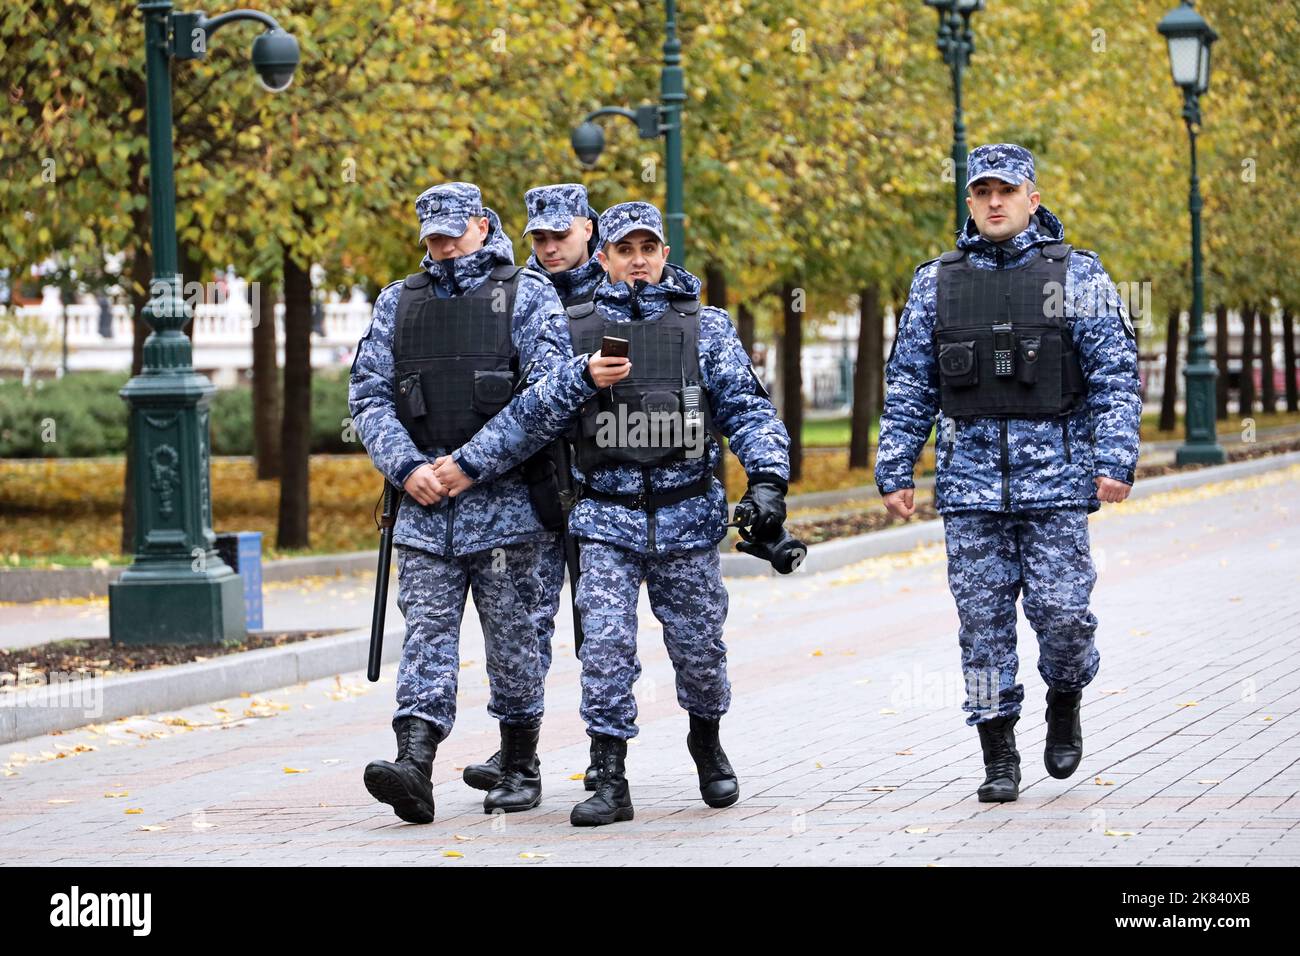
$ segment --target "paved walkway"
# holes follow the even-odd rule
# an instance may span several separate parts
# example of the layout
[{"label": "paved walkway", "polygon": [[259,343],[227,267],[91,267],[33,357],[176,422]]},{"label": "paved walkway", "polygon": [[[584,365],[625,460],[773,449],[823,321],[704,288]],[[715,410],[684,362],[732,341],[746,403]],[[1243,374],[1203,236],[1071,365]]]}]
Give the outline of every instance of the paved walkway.
[{"label": "paved walkway", "polygon": [[[577,717],[577,667],[562,610],[543,738],[544,801],[536,812],[494,817],[482,814],[481,794],[462,785],[458,768],[495,750],[495,728],[486,717],[482,638],[467,614],[458,726],[434,763],[438,820],[427,826],[404,825],[364,792],[361,769],[369,759],[392,756],[393,667],[376,686],[357,673],[259,695],[20,742],[0,751],[0,838],[6,863],[72,864],[189,863],[524,865],[621,864],[1300,864],[1300,652],[1300,465],[1254,477],[1107,507],[1092,519],[1102,671],[1084,696],[1085,757],[1076,777],[1057,782],[1042,769],[1043,697],[1033,636],[1022,620],[1022,665],[1028,706],[1018,728],[1025,772],[1021,800],[1008,806],[979,804],[973,792],[982,777],[976,733],[963,725],[955,616],[938,546],[826,573],[734,582],[727,636],[736,699],[722,736],[741,779],[742,801],[729,810],[711,811],[700,802],[658,624],[642,606],[641,728],[628,759],[636,821],[578,831],[567,823],[586,761],[586,739]],[[322,591],[314,613],[330,614],[330,592]]]}]

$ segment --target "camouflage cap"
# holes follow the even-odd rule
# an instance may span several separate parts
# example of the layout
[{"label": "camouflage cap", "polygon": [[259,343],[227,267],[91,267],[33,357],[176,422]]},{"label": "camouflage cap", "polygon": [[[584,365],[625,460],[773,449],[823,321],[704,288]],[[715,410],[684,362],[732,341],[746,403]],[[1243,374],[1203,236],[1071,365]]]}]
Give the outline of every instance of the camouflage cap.
[{"label": "camouflage cap", "polygon": [[1027,179],[1036,181],[1034,157],[1030,151],[1016,144],[1000,143],[979,146],[970,152],[967,163],[968,178],[966,184],[967,188],[976,180],[987,177],[997,178],[1013,185],[1019,185]]},{"label": "camouflage cap", "polygon": [[599,230],[603,243],[615,243],[636,230],[647,230],[657,237],[660,241],[666,243],[661,214],[654,204],[638,201],[617,204],[606,209],[599,218]]},{"label": "camouflage cap", "polygon": [[524,234],[539,230],[565,232],[569,229],[575,217],[589,216],[593,211],[590,207],[585,186],[575,183],[564,183],[536,187],[527,191],[524,197],[528,219]]},{"label": "camouflage cap", "polygon": [[480,217],[485,215],[480,189],[475,184],[461,182],[452,182],[438,185],[425,190],[415,201],[415,209],[420,222],[420,241],[429,235],[460,236],[466,231],[470,217]]}]

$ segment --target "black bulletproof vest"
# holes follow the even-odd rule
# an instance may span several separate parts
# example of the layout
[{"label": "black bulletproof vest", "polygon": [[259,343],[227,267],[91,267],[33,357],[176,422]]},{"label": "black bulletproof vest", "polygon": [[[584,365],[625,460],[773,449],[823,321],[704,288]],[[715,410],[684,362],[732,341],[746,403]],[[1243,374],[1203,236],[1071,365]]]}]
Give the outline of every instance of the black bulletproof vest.
[{"label": "black bulletproof vest", "polygon": [[949,417],[985,416],[1011,418],[1053,417],[1070,413],[1087,391],[1066,318],[1067,309],[1066,284],[1069,244],[1048,244],[1025,268],[986,270],[973,267],[961,249],[941,255],[937,277],[937,312],[934,336],[940,379],[940,406]]},{"label": "black bulletproof vest", "polygon": [[502,263],[473,293],[449,298],[436,298],[431,278],[425,271],[406,278],[398,301],[393,346],[395,365],[395,397],[399,420],[422,451],[443,447],[457,447],[470,439],[494,415],[509,403],[518,380],[518,361],[512,338],[512,315],[520,268]]},{"label": "black bulletproof vest", "polygon": [[685,458],[687,448],[701,449],[711,430],[711,414],[699,367],[699,299],[685,296],[671,299],[668,307],[657,320],[605,321],[591,301],[568,307],[574,354],[598,352],[604,335],[627,339],[632,371],[627,378],[609,388],[601,389],[580,408],[574,443],[578,467],[584,471],[602,464],[658,465]]}]

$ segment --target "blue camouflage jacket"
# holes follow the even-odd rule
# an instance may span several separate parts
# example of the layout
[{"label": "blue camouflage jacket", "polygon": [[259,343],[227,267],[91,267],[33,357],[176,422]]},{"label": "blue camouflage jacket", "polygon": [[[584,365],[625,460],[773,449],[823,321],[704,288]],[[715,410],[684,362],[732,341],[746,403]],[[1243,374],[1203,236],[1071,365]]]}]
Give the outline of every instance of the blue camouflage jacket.
[{"label": "blue camouflage jacket", "polygon": [[[938,373],[933,343],[938,262],[932,259],[916,271],[886,371],[887,394],[881,421],[875,476],[881,495],[913,485],[913,467],[937,419],[935,503],[940,514],[964,510],[1021,511],[1038,508],[1084,506],[1091,512],[1100,509],[1093,477],[1106,476],[1132,484],[1138,456],[1141,403],[1133,329],[1115,288],[1096,255],[1075,249],[1069,257],[1065,296],[1067,320],[1087,383],[1087,397],[1072,414],[1054,419],[949,418],[940,414]],[[969,217],[958,243],[973,266],[984,269],[1013,269],[1025,266],[1048,244],[1064,241],[1063,225],[1041,205],[1027,228],[1017,236],[996,245],[982,237]]]},{"label": "blue camouflage jacket", "polygon": [[[726,436],[749,476],[763,474],[789,480],[788,433],[753,371],[751,363],[725,310],[712,307],[700,308],[700,367],[714,425]],[[584,497],[571,512],[569,532],[576,537],[606,542],[642,553],[660,553],[715,546],[726,536],[727,506],[724,487],[714,478],[707,493],[655,510],[652,547],[646,511]],[[520,461],[569,425],[583,399],[566,392],[569,403],[560,408],[542,389],[530,389],[519,396],[460,449],[456,458],[469,465],[467,471],[490,477]],[[650,469],[651,491],[661,492],[687,485],[712,473],[723,450],[711,440],[706,454]],[[670,262],[659,284],[644,286],[639,301],[642,319],[659,319],[667,308],[670,290],[682,290],[698,295],[702,284],[695,276]],[[598,491],[611,494],[634,494],[646,491],[640,467],[620,465],[598,467],[589,474],[573,469],[577,480]],[[599,312],[607,321],[632,321],[632,288],[625,282],[611,284],[607,281],[597,287],[594,301]]]},{"label": "blue camouflage jacket", "polygon": [[[475,485],[456,497],[425,507],[408,496],[402,500],[393,542],[449,557],[525,541],[552,539],[556,536],[542,527],[532,506],[525,481],[517,470]],[[416,467],[454,449],[439,449],[427,456],[421,453],[399,421],[394,402],[392,341],[401,286],[401,280],[385,287],[376,299],[371,323],[358,346],[349,384],[349,407],[357,433],[379,472],[399,488]],[[542,400],[558,405],[576,405],[594,392],[582,379],[585,361],[572,358],[567,316],[551,284],[542,276],[526,271],[520,275],[512,313],[512,335],[525,381],[536,384]],[[484,282],[495,265],[513,262],[513,252],[495,212],[485,208],[490,231],[484,248],[453,260],[434,261],[426,254],[420,266],[432,276],[436,295],[445,297],[468,294]]]}]

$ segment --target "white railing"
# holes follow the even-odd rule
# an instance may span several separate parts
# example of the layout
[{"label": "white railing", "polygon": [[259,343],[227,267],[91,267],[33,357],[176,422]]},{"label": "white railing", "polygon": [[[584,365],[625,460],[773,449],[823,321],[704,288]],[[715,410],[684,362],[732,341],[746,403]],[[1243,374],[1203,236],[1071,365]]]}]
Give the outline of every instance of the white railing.
[{"label": "white railing", "polygon": [[[225,381],[252,367],[253,318],[248,302],[234,299],[218,304],[198,304],[194,306],[193,361],[195,368],[217,373]],[[100,308],[93,299],[70,304],[66,309],[68,370],[124,370],[131,366],[133,331],[128,307],[119,304],[112,307],[111,337],[100,335]],[[313,367],[327,367],[349,364],[356,345],[368,327],[372,311],[370,303],[359,299],[324,303],[323,335],[311,335]],[[37,369],[52,370],[61,363],[64,311],[57,294],[48,294],[40,305],[21,306],[17,311],[21,317],[39,317],[45,330],[38,335],[43,345]],[[283,361],[283,304],[275,304],[274,318],[281,365]],[[19,363],[16,355],[0,355],[0,366],[13,367]]]}]

